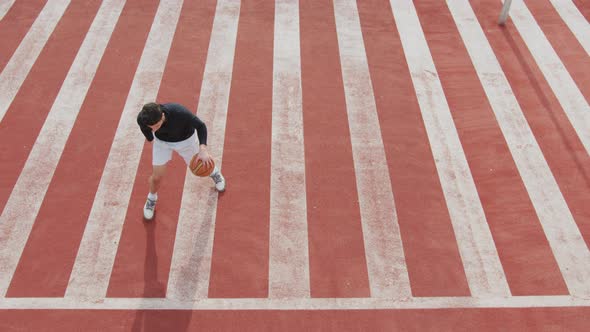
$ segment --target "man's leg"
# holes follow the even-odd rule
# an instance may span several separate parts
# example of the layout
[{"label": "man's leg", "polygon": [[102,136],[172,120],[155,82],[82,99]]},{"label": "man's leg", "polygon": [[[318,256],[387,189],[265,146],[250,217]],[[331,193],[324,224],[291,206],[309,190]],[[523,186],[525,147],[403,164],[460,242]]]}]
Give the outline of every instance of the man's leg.
[{"label": "man's leg", "polygon": [[166,165],[154,165],[153,168],[152,174],[149,179],[149,183],[150,189],[149,187],[150,194],[156,195],[157,197],[157,192],[160,187],[162,181],[165,174],[166,169]]},{"label": "man's leg", "polygon": [[[190,167],[190,162],[193,156],[199,152],[198,142],[196,140],[196,133],[193,136],[180,144],[176,150],[176,151],[184,160],[188,167]],[[216,189],[219,193],[225,191],[225,179],[222,174],[219,168],[216,165],[213,171],[210,176],[215,184]]]},{"label": "man's leg", "polygon": [[225,190],[226,184],[225,179],[220,170],[216,165],[214,169],[214,170],[210,176],[213,180],[215,184],[216,190],[219,192],[224,192]]},{"label": "man's leg", "polygon": [[162,181],[166,170],[166,165],[154,165],[153,168],[152,174],[149,178],[149,193],[143,210],[145,219],[150,220],[153,218],[156,203],[158,198],[157,196],[157,192],[160,187]]},{"label": "man's leg", "polygon": [[156,138],[153,142],[153,155],[152,161],[153,169],[152,174],[149,178],[149,193],[143,210],[145,219],[150,220],[153,218],[156,202],[158,198],[157,193],[163,179],[166,169],[166,164],[171,158],[172,154],[172,150],[166,143],[161,141]]}]

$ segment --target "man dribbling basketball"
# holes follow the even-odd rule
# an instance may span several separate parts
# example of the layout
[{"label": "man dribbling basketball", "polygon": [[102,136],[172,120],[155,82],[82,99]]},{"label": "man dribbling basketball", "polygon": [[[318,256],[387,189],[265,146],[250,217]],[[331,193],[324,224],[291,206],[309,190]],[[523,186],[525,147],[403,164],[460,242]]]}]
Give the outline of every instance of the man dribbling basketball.
[{"label": "man dribbling basketball", "polygon": [[[137,117],[137,122],[142,132],[148,141],[153,141],[153,149],[152,158],[153,170],[149,180],[149,193],[143,210],[145,219],[149,220],[153,218],[156,203],[158,198],[157,193],[164,175],[167,163],[171,160],[173,151],[178,153],[189,167],[193,156],[198,153],[198,158],[206,165],[212,165],[213,161],[207,150],[207,129],[205,123],[183,106],[179,104],[171,103],[166,104],[148,103],[143,106]],[[225,179],[216,165],[210,176],[213,180],[217,191],[222,193],[225,189]],[[195,136],[195,130],[198,141],[198,145]]]}]

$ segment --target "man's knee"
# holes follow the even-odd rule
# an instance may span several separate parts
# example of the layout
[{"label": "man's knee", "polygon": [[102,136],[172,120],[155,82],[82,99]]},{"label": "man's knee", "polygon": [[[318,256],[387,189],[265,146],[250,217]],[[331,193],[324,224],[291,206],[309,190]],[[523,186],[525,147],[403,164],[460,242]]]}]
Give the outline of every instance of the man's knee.
[{"label": "man's knee", "polygon": [[161,165],[163,166],[155,166],[154,165],[152,174],[150,178],[150,181],[156,182],[160,182],[164,176],[165,172],[165,165]]},{"label": "man's knee", "polygon": [[156,183],[156,184],[160,182],[161,182],[161,181],[163,177],[164,176],[157,176],[152,174],[149,178],[149,183]]}]

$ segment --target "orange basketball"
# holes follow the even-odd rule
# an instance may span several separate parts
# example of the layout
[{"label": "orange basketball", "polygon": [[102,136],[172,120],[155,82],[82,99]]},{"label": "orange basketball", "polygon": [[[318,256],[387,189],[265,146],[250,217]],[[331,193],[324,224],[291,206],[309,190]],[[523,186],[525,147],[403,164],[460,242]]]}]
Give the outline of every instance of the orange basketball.
[{"label": "orange basketball", "polygon": [[192,173],[197,176],[204,177],[208,176],[213,172],[215,165],[213,159],[210,167],[208,167],[199,160],[197,162],[197,155],[195,155],[191,160],[189,167],[190,168]]}]

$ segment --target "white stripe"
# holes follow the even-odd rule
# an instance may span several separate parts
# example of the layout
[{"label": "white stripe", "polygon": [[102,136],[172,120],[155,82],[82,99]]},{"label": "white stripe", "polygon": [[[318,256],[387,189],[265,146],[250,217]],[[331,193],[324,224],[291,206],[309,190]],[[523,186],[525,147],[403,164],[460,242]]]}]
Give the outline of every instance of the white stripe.
[{"label": "white stripe", "polygon": [[369,298],[309,298],[301,299],[297,298],[283,299],[249,298],[229,299],[218,298],[202,299],[194,301],[178,301],[162,298],[108,298],[98,301],[85,301],[69,298],[0,298],[0,309],[47,309],[51,310],[68,309],[113,310],[135,310],[139,309],[154,310],[158,309],[169,310],[356,310],[403,309],[491,308],[541,308],[574,307],[590,307],[590,300],[569,296],[517,296],[513,297],[485,298],[463,297],[418,297],[403,299]]},{"label": "white stripe", "polygon": [[460,32],[507,143],[555,256],[570,293],[576,296],[590,296],[590,253],[553,176],[534,137],[506,78],[473,12],[467,0],[446,0]]},{"label": "white stripe", "polygon": [[0,75],[0,116],[1,122],[13,100],[47,41],[71,0],[49,0],[25,36]]},{"label": "white stripe", "polygon": [[144,103],[153,101],[156,97],[182,5],[182,0],[168,0],[160,3],[129,93],[94,201],[66,292],[66,297],[95,298],[103,298],[106,294],[113,263],[115,258],[137,168],[144,142],[144,138],[137,126],[136,115]]},{"label": "white stripe", "polygon": [[563,64],[524,3],[521,1],[515,1],[510,15],[513,22],[526,44],[539,67],[573,126],[586,150],[590,154],[590,106]]},{"label": "white stripe", "polygon": [[303,128],[299,20],[299,0],[278,0],[275,4],[275,16],[273,78],[272,150],[271,155],[270,220],[269,277],[269,298],[310,297],[310,286],[307,217]]},{"label": "white stripe", "polygon": [[33,147],[2,214],[0,218],[0,245],[0,295],[4,296],[9,285],[53,175],[86,94],[93,79],[100,61],[125,2],[124,0],[106,0],[100,8],[75,59]]},{"label": "white stripe", "polygon": [[571,0],[551,0],[551,3],[582,46],[585,49],[586,53],[590,55],[590,25],[588,22]]},{"label": "white stripe", "polygon": [[334,0],[336,24],[346,102],[347,108],[357,185],[370,287],[372,297],[403,298],[411,296],[411,292],[394,200],[374,97],[356,3],[352,0]]},{"label": "white stripe", "polygon": [[5,0],[1,2],[0,3],[0,21],[1,21],[10,9],[14,3],[16,1],[14,0]]},{"label": "white stripe", "polygon": [[391,0],[391,4],[416,92],[445,197],[471,292],[472,296],[508,296],[510,292],[485,216],[470,170],[468,165],[434,64],[414,7],[412,2],[404,0]]},{"label": "white stripe", "polygon": [[[199,179],[187,170],[182,200],[167,289],[167,298],[185,300],[200,299],[208,296],[212,249],[218,195],[213,187],[210,179]],[[216,165],[220,168],[225,135],[225,129],[230,90],[240,8],[240,2],[236,0],[220,0],[217,4],[216,14],[213,23],[209,48],[204,73],[198,108],[198,116],[208,125],[208,149],[216,161]]]}]

